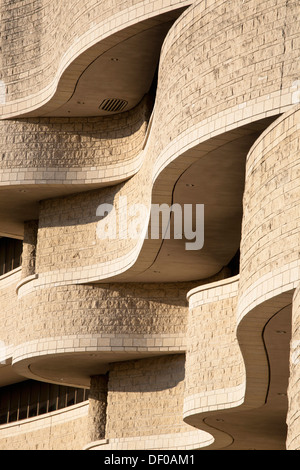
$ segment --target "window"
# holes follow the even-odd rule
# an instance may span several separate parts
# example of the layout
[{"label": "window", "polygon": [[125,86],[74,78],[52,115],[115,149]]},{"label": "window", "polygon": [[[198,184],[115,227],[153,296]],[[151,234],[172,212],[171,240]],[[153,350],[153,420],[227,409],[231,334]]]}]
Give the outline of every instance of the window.
[{"label": "window", "polygon": [[15,269],[21,265],[21,258],[23,247],[23,242],[20,240],[13,239],[2,237],[0,237],[0,276],[7,273],[12,270]]},{"label": "window", "polygon": [[39,382],[29,380],[20,383],[0,388],[0,425],[6,424],[37,416],[80,403],[88,399],[88,389],[80,389],[64,386]]}]

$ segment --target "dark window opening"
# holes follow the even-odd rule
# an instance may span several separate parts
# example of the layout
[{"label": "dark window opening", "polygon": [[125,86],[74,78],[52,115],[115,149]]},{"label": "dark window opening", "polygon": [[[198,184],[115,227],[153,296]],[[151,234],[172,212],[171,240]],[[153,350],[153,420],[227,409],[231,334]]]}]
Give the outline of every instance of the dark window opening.
[{"label": "dark window opening", "polygon": [[45,383],[28,380],[20,383],[0,388],[0,425],[14,422],[42,415],[49,412],[54,411],[78,404],[88,399],[89,389],[78,389],[66,386]]},{"label": "dark window opening", "polygon": [[23,248],[23,244],[22,240],[12,239],[4,237],[0,237],[0,276],[5,274],[21,266],[21,257]]},{"label": "dark window opening", "polygon": [[240,268],[240,250],[238,250],[234,257],[232,259],[227,266],[230,270],[231,272],[231,276],[235,276],[239,274]]}]

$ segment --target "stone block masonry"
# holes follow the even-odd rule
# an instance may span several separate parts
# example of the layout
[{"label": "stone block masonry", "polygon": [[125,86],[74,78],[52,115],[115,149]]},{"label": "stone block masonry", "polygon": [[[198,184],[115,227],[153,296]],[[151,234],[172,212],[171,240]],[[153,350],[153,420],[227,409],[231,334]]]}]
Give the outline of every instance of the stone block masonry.
[{"label": "stone block masonry", "polygon": [[[300,226],[299,222],[300,134],[299,0],[149,0],[63,0],[0,0],[0,236],[23,239],[22,266],[0,276],[0,416],[10,416],[0,427],[0,449],[59,450],[221,450],[288,450],[300,449],[299,384]],[[145,237],[153,204],[204,204],[204,246],[192,253],[185,249],[184,229],[171,239]],[[89,399],[81,403],[65,400],[66,408],[18,421],[17,413],[22,403],[21,382],[26,380],[89,389]],[[113,207],[119,229],[128,206],[142,205],[146,210],[133,239],[120,230],[116,238],[98,237],[100,220],[109,223],[111,213],[99,214],[98,207]],[[102,98],[128,107],[108,111],[101,108]],[[127,222],[134,222],[136,214],[130,213]],[[36,403],[43,408],[45,402],[39,396]],[[168,227],[175,225],[170,211]],[[12,384],[17,395],[8,395]]]}]

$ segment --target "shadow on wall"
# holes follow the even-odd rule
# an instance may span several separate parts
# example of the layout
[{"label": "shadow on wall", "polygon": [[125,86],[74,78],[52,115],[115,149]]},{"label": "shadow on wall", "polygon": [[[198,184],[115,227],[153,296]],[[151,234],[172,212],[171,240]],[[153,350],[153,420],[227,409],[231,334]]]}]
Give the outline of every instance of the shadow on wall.
[{"label": "shadow on wall", "polygon": [[185,378],[185,354],[179,354],[177,355],[172,355],[115,363],[111,364],[108,387],[109,392],[143,393],[158,392],[177,387]]}]

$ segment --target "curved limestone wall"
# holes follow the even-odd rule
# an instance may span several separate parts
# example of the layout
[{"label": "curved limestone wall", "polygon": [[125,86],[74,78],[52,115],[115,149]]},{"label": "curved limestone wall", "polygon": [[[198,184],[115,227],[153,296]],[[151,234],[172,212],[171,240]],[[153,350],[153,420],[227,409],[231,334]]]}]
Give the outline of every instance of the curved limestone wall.
[{"label": "curved limestone wall", "polygon": [[[109,374],[105,439],[88,447],[103,449],[152,448],[196,449],[212,445],[223,447],[232,443],[229,430],[213,432],[210,419],[216,413],[242,412],[241,421],[256,409],[265,410],[272,384],[271,361],[266,345],[273,331],[268,327],[277,314],[293,304],[288,423],[289,427],[288,448],[298,448],[298,327],[300,266],[299,257],[299,145],[300,113],[298,92],[299,62],[298,0],[196,1],[184,12],[169,30],[161,51],[156,97],[152,114],[147,98],[131,111],[109,118],[21,118],[28,113],[49,110],[68,99],[80,72],[100,53],[127,36],[129,26],[136,25],[136,32],[145,27],[144,21],[175,8],[188,6],[189,2],[172,0],[96,2],[65,2],[36,0],[32,3],[2,1],[2,82],[0,90],[3,117],[12,119],[0,122],[0,186],[7,187],[15,196],[15,185],[50,187],[73,185],[74,193],[46,199],[37,194],[35,202],[40,200],[37,238],[32,269],[0,278],[0,297],[4,327],[3,340],[9,347],[6,353],[15,372],[25,377],[71,382],[83,387],[93,374]],[[230,143],[234,152],[239,148],[238,140],[263,130],[262,134],[247,151],[241,245],[240,276],[224,280],[223,269],[206,280],[181,283],[126,282],[153,264],[160,251],[161,239],[150,246],[145,241],[152,201],[171,202],[176,181],[194,162],[199,163],[199,174],[206,178],[204,162]],[[135,226],[135,213],[128,214],[137,235],[130,238],[121,223],[127,206],[141,204],[145,210]],[[8,427],[0,431],[16,447],[23,445],[17,436],[34,432],[25,423],[21,431]],[[36,32],[24,44],[25,24],[33,9]],[[37,438],[36,448],[60,446],[49,434],[47,445],[41,433]],[[112,221],[116,223],[116,235],[108,239],[102,235]],[[109,204],[112,211],[105,215],[98,210]],[[124,275],[120,284],[113,276]],[[24,49],[24,61],[20,57],[21,44]],[[178,259],[177,269],[181,270],[182,260]],[[213,435],[194,428],[210,430]],[[13,56],[19,65],[14,67]]]},{"label": "curved limestone wall", "polygon": [[299,134],[300,114],[299,105],[290,112],[285,114],[266,130],[251,149],[247,157],[244,200],[244,210],[241,249],[241,271],[239,301],[239,320],[257,305],[269,299],[295,288],[299,279],[299,224],[298,220],[299,208],[299,187],[298,183],[300,166],[299,151]]},{"label": "curved limestone wall", "polygon": [[0,351],[1,353],[1,360],[5,360],[7,357],[11,357],[11,347],[14,342],[14,338],[17,327],[17,318],[16,314],[17,308],[17,301],[16,288],[21,276],[21,267],[0,277],[0,320],[3,327],[1,331],[1,337],[0,335],[1,345]]},{"label": "curved limestone wall", "polygon": [[[188,6],[190,2],[185,1],[157,0],[132,0],[128,3],[121,0],[113,1],[66,1],[62,3],[58,1],[42,0],[9,2],[9,0],[3,0],[1,4],[1,44],[3,52],[1,78],[1,92],[0,115],[10,117],[34,111],[42,106],[47,105],[47,111],[51,110],[52,104],[56,108],[68,100],[74,90],[78,77],[93,60],[114,45],[130,36],[126,28],[134,26],[140,24],[143,31],[143,21],[177,8]],[[28,18],[33,25],[33,34],[28,35]],[[54,97],[54,98],[49,108],[49,100]]]},{"label": "curved limestone wall", "polygon": [[288,392],[289,402],[289,409],[287,417],[288,430],[287,443],[287,450],[300,450],[300,432],[299,428],[300,418],[299,406],[300,392],[299,378],[300,356],[300,291],[298,286],[294,294],[293,303],[292,328],[292,334],[290,356],[290,375]]},{"label": "curved limestone wall", "polygon": [[122,450],[157,449],[188,450],[201,448],[212,442],[213,438],[209,433],[193,429],[182,421],[182,408],[184,388],[184,369],[185,359],[184,355],[172,355],[163,358],[145,359],[123,363],[115,363],[111,368],[108,387],[108,406],[107,411],[110,417],[106,430],[106,439],[101,442],[91,443],[88,447],[97,450]]},{"label": "curved limestone wall", "polygon": [[0,450],[82,450],[88,438],[88,401],[79,405],[75,405],[66,409],[53,412],[43,416],[28,419],[21,422],[7,424],[0,427]]},{"label": "curved limestone wall", "polygon": [[[295,57],[300,53],[297,48],[295,22],[297,2],[280,2],[274,12],[273,3],[266,1],[261,4],[246,2],[241,9],[239,1],[219,2],[204,8],[206,2],[199,2],[185,11],[167,35],[162,51],[157,94],[152,123],[142,158],[143,163],[137,174],[123,185],[104,189],[81,199],[76,196],[67,200],[43,203],[41,210],[37,264],[40,274],[54,272],[62,281],[65,276],[92,281],[121,273],[133,266],[141,250],[149,218],[151,198],[155,198],[155,184],[162,172],[174,163],[175,169],[169,184],[170,194],[172,189],[172,183],[194,161],[223,142],[222,133],[232,131],[231,139],[237,136],[237,128],[280,113],[291,108],[295,99],[293,84],[297,77]],[[131,204],[142,203],[146,209],[136,239],[126,239],[123,235],[109,244],[105,239],[100,249],[96,234],[97,224],[96,211],[99,204],[106,203],[114,204],[117,218],[123,209],[120,196]],[[45,260],[46,244],[55,248],[55,259]],[[210,43],[204,33],[211,30],[211,24],[219,25],[217,36],[212,34]],[[261,60],[260,42],[264,43],[263,53],[270,60]],[[86,241],[84,249],[78,251],[77,246],[82,245],[82,235]],[[242,44],[240,55],[236,50],[237,40]],[[198,73],[190,67],[191,61],[200,69]],[[87,229],[86,235],[82,233],[82,219]],[[68,251],[65,251],[65,240],[68,236]],[[83,206],[85,214],[83,219],[81,214]],[[216,59],[221,65],[216,69]],[[57,237],[62,241],[59,245],[56,241]],[[290,54],[285,54],[288,46]],[[262,78],[254,80],[253,76]],[[87,198],[91,198],[90,206]]]},{"label": "curved limestone wall", "polygon": [[72,286],[68,285],[54,288],[37,289],[19,298],[18,311],[18,320],[19,326],[14,339],[13,361],[16,367],[23,367],[22,361],[53,353],[100,352],[105,359],[105,352],[147,352],[164,354],[174,351],[185,351],[185,335],[187,308],[185,296],[188,285],[168,284],[137,284],[133,286],[122,284],[94,286]]},{"label": "curved limestone wall", "polygon": [[239,281],[238,277],[231,278],[193,289],[188,293],[189,311],[187,335],[188,341],[187,347],[184,410],[184,420],[191,425],[197,423],[198,415],[239,406],[243,403],[245,388],[245,370],[243,360],[236,335],[236,310]]},{"label": "curved limestone wall", "polygon": [[151,111],[151,100],[148,96],[134,109],[114,116],[74,118],[26,118],[15,120],[0,121],[0,151],[2,156],[0,164],[0,186],[7,186],[14,182],[25,187],[29,185],[84,185],[93,184],[103,185],[128,178],[138,170],[141,163],[142,148]]}]

